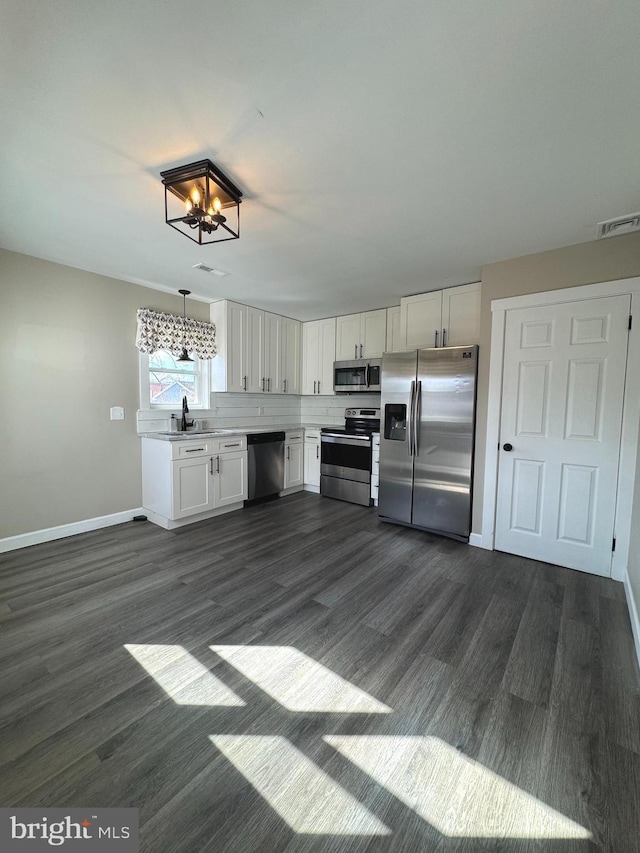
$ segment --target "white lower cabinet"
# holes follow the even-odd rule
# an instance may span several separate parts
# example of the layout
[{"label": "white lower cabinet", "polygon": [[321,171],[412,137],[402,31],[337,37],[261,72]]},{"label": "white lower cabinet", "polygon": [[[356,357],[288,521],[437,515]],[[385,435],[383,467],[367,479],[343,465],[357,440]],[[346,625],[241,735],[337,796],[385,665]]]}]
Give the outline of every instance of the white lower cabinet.
[{"label": "white lower cabinet", "polygon": [[214,508],[214,493],[212,471],[212,465],[213,457],[209,458],[191,458],[177,460],[171,463],[172,469],[172,475],[171,480],[172,486],[171,519],[178,519]]},{"label": "white lower cabinet", "polygon": [[309,490],[319,490],[320,482],[320,431],[317,430],[305,429],[304,452],[304,482],[305,486],[310,486],[315,488]]},{"label": "white lower cabinet", "polygon": [[303,429],[285,433],[284,462],[284,490],[303,486],[304,461],[303,450]]},{"label": "white lower cabinet", "polygon": [[247,450],[243,451],[220,453],[214,461],[214,507],[218,508],[227,506],[241,502],[247,499],[248,492],[247,487]]},{"label": "white lower cabinet", "polygon": [[240,507],[247,498],[248,489],[246,435],[223,439],[206,437],[201,440],[185,439],[166,441],[149,438],[142,438],[143,506],[151,521],[169,529]]}]

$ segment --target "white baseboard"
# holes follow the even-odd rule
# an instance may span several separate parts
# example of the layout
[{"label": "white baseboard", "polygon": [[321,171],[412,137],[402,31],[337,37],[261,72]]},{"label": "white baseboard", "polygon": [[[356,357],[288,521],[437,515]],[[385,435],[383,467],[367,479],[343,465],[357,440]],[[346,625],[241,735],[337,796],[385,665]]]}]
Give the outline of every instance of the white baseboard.
[{"label": "white baseboard", "polygon": [[320,487],[312,484],[304,484],[303,488],[305,492],[306,491],[311,492],[318,494],[320,493]]},{"label": "white baseboard", "polygon": [[0,554],[37,544],[52,541],[90,531],[131,521],[134,515],[146,514],[142,507],[129,510],[58,526],[0,539]]},{"label": "white baseboard", "polygon": [[471,533],[469,537],[469,545],[476,547],[483,548],[487,550],[494,550],[484,543],[483,535],[475,533]]},{"label": "white baseboard", "polygon": [[167,530],[173,530],[202,521],[242,509],[244,508],[244,500],[239,502],[185,517],[177,520],[172,520],[153,511],[148,509],[141,510],[142,513],[146,515],[149,521]]},{"label": "white baseboard", "polygon": [[637,607],[634,598],[627,571],[625,573],[624,582],[623,580],[630,619],[638,664],[640,667],[640,620]]}]

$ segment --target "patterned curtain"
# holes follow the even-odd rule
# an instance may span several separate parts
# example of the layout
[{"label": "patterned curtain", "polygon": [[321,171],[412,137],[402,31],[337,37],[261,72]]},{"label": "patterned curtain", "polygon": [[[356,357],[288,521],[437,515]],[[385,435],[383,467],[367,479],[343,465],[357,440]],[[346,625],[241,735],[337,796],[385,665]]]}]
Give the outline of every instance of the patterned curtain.
[{"label": "patterned curtain", "polygon": [[201,359],[212,359],[217,353],[215,338],[216,328],[213,324],[173,315],[155,312],[148,309],[137,309],[137,323],[136,346],[140,352],[151,354],[159,350],[166,350],[179,357],[184,346],[189,353],[194,353]]}]

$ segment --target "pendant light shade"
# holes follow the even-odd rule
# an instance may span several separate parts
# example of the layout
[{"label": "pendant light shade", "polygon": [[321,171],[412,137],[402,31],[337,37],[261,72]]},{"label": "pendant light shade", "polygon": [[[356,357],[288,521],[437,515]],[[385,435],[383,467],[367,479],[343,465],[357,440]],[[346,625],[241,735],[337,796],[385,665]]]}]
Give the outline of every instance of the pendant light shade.
[{"label": "pendant light shade", "polygon": [[184,341],[184,330],[186,323],[186,296],[192,292],[181,288],[178,292],[183,295],[183,342],[182,351],[180,357],[176,360],[180,363],[186,363],[193,362],[193,359],[189,357]]}]

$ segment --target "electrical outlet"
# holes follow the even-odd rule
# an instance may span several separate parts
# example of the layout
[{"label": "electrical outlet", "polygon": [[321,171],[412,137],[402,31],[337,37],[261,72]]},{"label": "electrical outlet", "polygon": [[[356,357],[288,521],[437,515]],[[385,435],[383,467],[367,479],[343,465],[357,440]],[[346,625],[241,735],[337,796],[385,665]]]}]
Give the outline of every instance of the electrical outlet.
[{"label": "electrical outlet", "polygon": [[125,415],[124,414],[124,407],[115,406],[110,408],[110,420],[124,420]]}]

